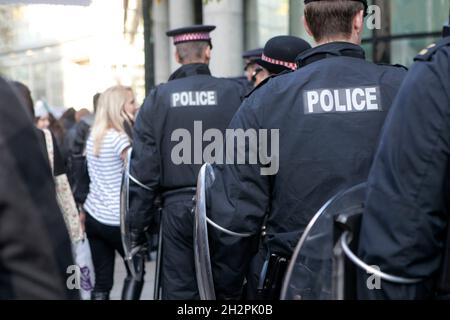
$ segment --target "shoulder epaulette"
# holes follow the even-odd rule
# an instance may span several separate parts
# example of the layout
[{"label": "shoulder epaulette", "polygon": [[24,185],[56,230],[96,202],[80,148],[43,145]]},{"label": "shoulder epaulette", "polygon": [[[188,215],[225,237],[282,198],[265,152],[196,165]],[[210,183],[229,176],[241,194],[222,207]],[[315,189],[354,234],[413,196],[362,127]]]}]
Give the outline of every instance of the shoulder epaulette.
[{"label": "shoulder epaulette", "polygon": [[419,53],[415,58],[414,60],[417,61],[430,61],[435,54],[443,48],[447,46],[450,46],[450,37],[447,37],[436,43],[430,45],[425,48],[421,51]]}]

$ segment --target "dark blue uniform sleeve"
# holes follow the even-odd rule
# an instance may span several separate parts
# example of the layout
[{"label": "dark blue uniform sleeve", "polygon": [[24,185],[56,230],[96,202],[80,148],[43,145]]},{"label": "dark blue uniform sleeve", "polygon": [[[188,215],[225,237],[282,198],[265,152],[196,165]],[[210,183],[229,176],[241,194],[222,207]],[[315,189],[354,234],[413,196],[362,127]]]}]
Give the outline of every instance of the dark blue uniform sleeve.
[{"label": "dark blue uniform sleeve", "polygon": [[383,283],[383,290],[375,290],[369,293],[363,293],[363,298],[418,299],[424,298],[430,288],[426,280],[433,276],[440,267],[448,217],[450,133],[450,50],[438,51],[429,61],[420,61],[414,65],[403,85],[386,124],[381,144],[370,175],[366,214],[363,219],[360,248],[361,257],[368,263],[380,267],[382,271],[399,276],[424,279],[422,285],[402,286]]},{"label": "dark blue uniform sleeve", "polygon": [[[233,232],[255,234],[249,238],[240,238],[229,236],[210,227],[211,241],[211,253],[215,286],[218,299],[239,299],[242,294],[244,279],[248,271],[250,261],[257,251],[260,234],[264,218],[269,206],[270,188],[269,177],[261,175],[261,166],[248,164],[242,165],[228,164],[215,167],[216,179],[210,191],[210,207],[209,213],[213,221]],[[255,108],[259,102],[251,96],[241,107],[230,124],[230,129],[253,129],[258,130],[260,121],[257,116]],[[234,156],[243,151],[238,149],[238,143],[234,144]],[[245,142],[245,152],[249,154],[249,140]],[[229,141],[233,138],[229,131],[226,136]]]},{"label": "dark blue uniform sleeve", "polygon": [[151,224],[154,217],[152,214],[155,198],[157,194],[160,183],[161,171],[161,161],[158,140],[156,133],[155,121],[161,120],[157,112],[156,97],[156,90],[154,90],[146,100],[143,107],[140,111],[135,124],[132,156],[130,166],[130,174],[149,189],[143,188],[130,180],[129,201],[129,207],[130,225],[132,232],[132,240],[135,244],[141,244],[145,242],[145,231]]}]

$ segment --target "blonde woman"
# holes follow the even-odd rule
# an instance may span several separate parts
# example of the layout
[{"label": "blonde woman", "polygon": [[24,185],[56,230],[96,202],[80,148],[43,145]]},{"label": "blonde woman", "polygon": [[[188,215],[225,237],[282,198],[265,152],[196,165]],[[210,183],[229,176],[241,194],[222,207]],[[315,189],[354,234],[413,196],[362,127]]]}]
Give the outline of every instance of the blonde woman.
[{"label": "blonde woman", "polygon": [[116,86],[107,90],[100,96],[95,121],[86,146],[89,177],[91,181],[88,196],[84,206],[86,213],[86,230],[91,247],[96,277],[95,289],[92,293],[92,300],[108,300],[113,285],[115,253],[117,252],[123,257],[124,255],[120,232],[120,214],[119,210],[120,200],[120,186],[126,151],[131,147],[131,140],[126,132],[126,128],[131,126],[136,110],[135,98],[131,88],[120,86]]}]

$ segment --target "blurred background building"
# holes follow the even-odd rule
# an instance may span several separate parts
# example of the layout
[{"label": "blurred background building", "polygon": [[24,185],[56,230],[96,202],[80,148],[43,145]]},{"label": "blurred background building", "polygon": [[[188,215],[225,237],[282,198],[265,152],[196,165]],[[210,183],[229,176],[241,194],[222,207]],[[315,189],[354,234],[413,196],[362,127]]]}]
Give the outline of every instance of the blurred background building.
[{"label": "blurred background building", "polygon": [[[214,24],[218,26],[217,30],[213,33],[215,49],[212,64],[213,73],[220,76],[235,76],[242,72],[242,67],[240,56],[241,51],[263,46],[267,40],[274,36],[282,34],[290,34],[302,37],[313,43],[312,39],[308,37],[303,27],[302,19],[304,7],[304,0],[153,0],[153,9],[155,54],[155,66],[156,84],[166,80],[169,73],[177,67],[172,59],[170,66],[166,61],[168,56],[172,56],[172,50],[164,41],[164,33],[166,29],[194,23]],[[381,30],[366,30],[364,44],[369,59],[379,62],[410,65],[414,56],[428,44],[441,36],[442,27],[449,20],[450,8],[450,0],[369,0],[370,4],[378,5],[381,9]]]},{"label": "blurred background building", "polygon": [[[137,92],[141,102],[145,96],[145,91],[155,84],[163,83],[178,66],[173,57],[173,46],[164,33],[169,29],[200,23],[217,25],[217,30],[212,34],[214,47],[211,68],[214,75],[221,76],[240,76],[243,72],[241,53],[245,50],[263,46],[268,39],[276,35],[285,34],[297,35],[312,41],[306,34],[302,24],[303,0],[46,0],[12,1],[0,0],[0,72],[7,76],[24,82],[31,87],[35,99],[44,99],[51,105],[79,108],[90,107],[93,94],[117,83],[131,85]],[[364,45],[369,59],[378,62],[411,65],[414,56],[425,46],[440,37],[442,26],[449,20],[450,0],[370,0],[382,9],[380,30],[365,30]],[[6,5],[7,2],[36,3],[47,3],[46,5]],[[64,3],[71,6],[53,5],[47,4]]]},{"label": "blurred background building", "polygon": [[92,98],[95,93],[103,91],[111,85],[120,84],[128,85],[136,89],[141,102],[144,96],[144,41],[140,1],[127,1],[126,7],[123,0],[82,0],[74,1],[64,0],[46,1],[33,0],[20,2],[75,3],[79,5],[55,5],[41,4],[23,5],[19,4],[9,5],[0,5],[0,72],[10,78],[21,81],[29,86],[35,100],[42,100],[53,106],[79,109],[92,107]]}]

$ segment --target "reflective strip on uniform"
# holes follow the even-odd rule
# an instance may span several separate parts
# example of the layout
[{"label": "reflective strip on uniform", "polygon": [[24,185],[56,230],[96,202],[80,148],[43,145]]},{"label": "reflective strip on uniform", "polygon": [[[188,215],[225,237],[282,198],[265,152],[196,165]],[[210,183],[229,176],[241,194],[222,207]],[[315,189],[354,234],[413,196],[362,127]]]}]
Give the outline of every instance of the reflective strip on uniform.
[{"label": "reflective strip on uniform", "polygon": [[380,92],[380,88],[376,85],[371,87],[348,88],[342,89],[321,89],[305,91],[303,95],[304,101],[304,112],[306,115],[311,114],[336,113],[371,112],[369,111],[383,111]]},{"label": "reflective strip on uniform", "polygon": [[218,106],[218,96],[217,91],[185,91],[183,92],[178,92],[172,93],[171,98],[171,107],[178,107],[201,106]]}]

